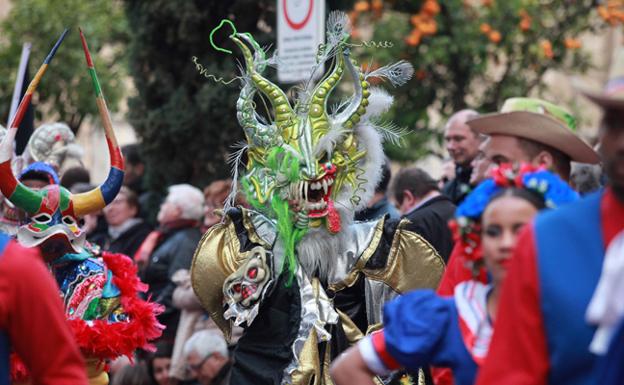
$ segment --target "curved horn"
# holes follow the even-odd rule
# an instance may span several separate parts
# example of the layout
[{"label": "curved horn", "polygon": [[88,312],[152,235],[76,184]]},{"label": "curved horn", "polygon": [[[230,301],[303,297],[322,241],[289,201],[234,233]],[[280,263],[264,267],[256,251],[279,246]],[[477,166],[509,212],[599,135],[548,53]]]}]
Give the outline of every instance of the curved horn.
[{"label": "curved horn", "polygon": [[99,112],[105,132],[109,153],[111,166],[106,180],[99,186],[91,191],[71,196],[74,213],[77,217],[94,212],[103,208],[115,198],[119,191],[122,185],[124,174],[124,161],[114,133],[110,116],[97,76],[89,50],[82,30],[80,30],[80,35],[87,63],[88,71],[91,77],[96,96],[96,100]]},{"label": "curved horn", "polygon": [[366,111],[366,107],[368,104],[368,98],[370,94],[369,88],[369,84],[365,79],[360,70],[353,63],[349,58],[346,58],[346,63],[349,71],[353,78],[355,89],[355,94],[353,99],[345,109],[345,110],[338,115],[334,120],[334,122],[342,125],[347,128],[351,128],[357,124]]},{"label": "curved horn", "polygon": [[[273,139],[275,134],[275,126],[273,126],[261,123],[257,117],[253,100],[256,90],[249,79],[245,78],[243,81],[243,86],[236,104],[237,108],[237,117],[240,125],[242,126],[248,142],[251,146],[261,147],[265,146],[267,142]],[[254,65],[254,71],[261,75],[266,67],[265,56],[265,52],[254,39],[245,39],[251,44],[254,49],[254,58],[257,60],[249,62],[246,57],[246,65]]]},{"label": "curved horn", "polygon": [[69,30],[65,29],[47,56],[30,83],[16,111],[7,133],[0,144],[0,190],[5,197],[17,207],[31,214],[38,212],[43,201],[43,197],[39,192],[32,190],[18,181],[13,173],[11,165],[11,161],[13,154],[13,145],[15,136],[18,128],[31,101],[32,96],[52,59],[63,41]]},{"label": "curved horn", "polygon": [[257,72],[255,68],[252,53],[245,43],[241,39],[249,42],[250,38],[245,34],[237,34],[230,37],[241,50],[245,59],[248,74],[249,74],[253,83],[269,100],[275,112],[275,123],[280,130],[285,130],[289,128],[293,125],[295,115],[293,110],[289,103],[286,95],[281,89]]},{"label": "curved horn", "polygon": [[336,56],[336,62],[331,71],[315,88],[312,96],[309,111],[309,115],[313,132],[315,135],[317,140],[320,135],[325,133],[330,127],[329,120],[327,114],[327,101],[330,94],[340,81],[344,72],[344,61],[345,59],[341,49]]},{"label": "curved horn", "polygon": [[14,205],[30,214],[38,212],[43,201],[43,196],[37,191],[33,190],[19,182],[13,173],[11,165],[11,160],[13,152],[13,146],[16,130],[10,129],[5,136],[0,144],[0,190],[5,197]]}]

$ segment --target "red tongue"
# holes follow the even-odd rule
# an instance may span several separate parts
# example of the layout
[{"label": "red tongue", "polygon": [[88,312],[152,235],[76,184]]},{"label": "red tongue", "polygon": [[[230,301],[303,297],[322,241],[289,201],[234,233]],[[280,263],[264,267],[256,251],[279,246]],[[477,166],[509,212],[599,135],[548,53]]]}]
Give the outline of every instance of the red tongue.
[{"label": "red tongue", "polygon": [[341,230],[341,220],[338,211],[334,208],[333,201],[329,200],[327,202],[328,208],[327,206],[328,213],[326,219],[327,228],[330,232],[335,234]]}]

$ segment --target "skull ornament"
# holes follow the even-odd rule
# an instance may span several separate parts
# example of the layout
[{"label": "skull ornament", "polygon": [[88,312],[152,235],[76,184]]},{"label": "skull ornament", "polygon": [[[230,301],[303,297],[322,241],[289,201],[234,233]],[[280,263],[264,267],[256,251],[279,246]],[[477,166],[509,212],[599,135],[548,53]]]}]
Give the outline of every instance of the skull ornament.
[{"label": "skull ornament", "polygon": [[229,305],[238,304],[245,308],[253,306],[260,298],[270,278],[270,271],[266,259],[271,257],[271,252],[258,245],[247,253],[247,262],[227,278],[223,286],[223,290],[226,300]]}]

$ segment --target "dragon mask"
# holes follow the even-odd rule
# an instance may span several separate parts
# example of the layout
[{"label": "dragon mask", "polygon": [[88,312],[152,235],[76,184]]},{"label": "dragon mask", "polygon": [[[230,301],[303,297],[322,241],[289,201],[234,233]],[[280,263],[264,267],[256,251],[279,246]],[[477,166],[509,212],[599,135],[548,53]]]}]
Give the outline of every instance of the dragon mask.
[{"label": "dragon mask", "polygon": [[[369,86],[370,77],[383,77],[396,86],[404,83],[412,77],[413,69],[409,63],[403,61],[366,73],[350,58],[351,46],[348,42],[350,27],[347,14],[333,11],[328,18],[326,42],[318,50],[317,63],[309,80],[301,87],[294,101],[290,101],[287,94],[263,75],[266,67],[279,63],[279,56],[267,58],[266,53],[250,34],[234,32],[229,37],[241,51],[244,58],[245,68],[241,77],[243,85],[237,103],[237,118],[244,131],[247,143],[235,158],[241,159],[242,150],[247,150],[247,164],[241,183],[248,201],[257,209],[279,220],[285,220],[300,231],[324,225],[332,233],[340,232],[344,214],[352,216],[354,211],[365,206],[372,195],[379,179],[384,158],[382,144],[383,139],[399,140],[401,132],[395,126],[380,123],[376,118],[391,106],[392,97],[381,89]],[[330,96],[347,78],[352,85],[354,91],[334,108],[327,106]],[[268,113],[263,116],[257,110],[257,99],[268,100]]]}]

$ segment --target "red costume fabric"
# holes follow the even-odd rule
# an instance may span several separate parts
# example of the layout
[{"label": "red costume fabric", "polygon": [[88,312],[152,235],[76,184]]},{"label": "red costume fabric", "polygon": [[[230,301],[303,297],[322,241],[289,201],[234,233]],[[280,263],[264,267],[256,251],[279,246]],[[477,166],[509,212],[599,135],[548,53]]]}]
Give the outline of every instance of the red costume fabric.
[{"label": "red costume fabric", "polygon": [[[483,283],[487,283],[487,275],[482,268],[479,276],[475,278],[470,270],[465,266],[466,261],[463,255],[462,246],[460,242],[456,242],[449,259],[448,263],[437,290],[438,295],[450,297],[454,295],[455,288],[459,283],[475,279]],[[433,367],[432,372],[433,380],[436,385],[454,385],[452,371],[448,368],[439,368]]]},{"label": "red costume fabric", "polygon": [[12,348],[18,353],[28,368],[33,385],[86,385],[87,381],[84,361],[64,316],[62,304],[58,295],[58,289],[53,279],[42,261],[37,249],[24,248],[11,240],[0,260],[0,328],[8,334]]},{"label": "red costume fabric", "polygon": [[[528,226],[520,236],[515,253],[501,293],[500,304],[494,333],[487,358],[479,373],[477,385],[502,384],[510,385],[519,384],[539,385],[547,383],[549,363],[544,323],[541,312],[535,241],[533,226]],[[600,206],[604,241],[606,247],[618,232],[624,229],[624,204],[618,201],[611,190],[607,190],[603,196]]]}]

